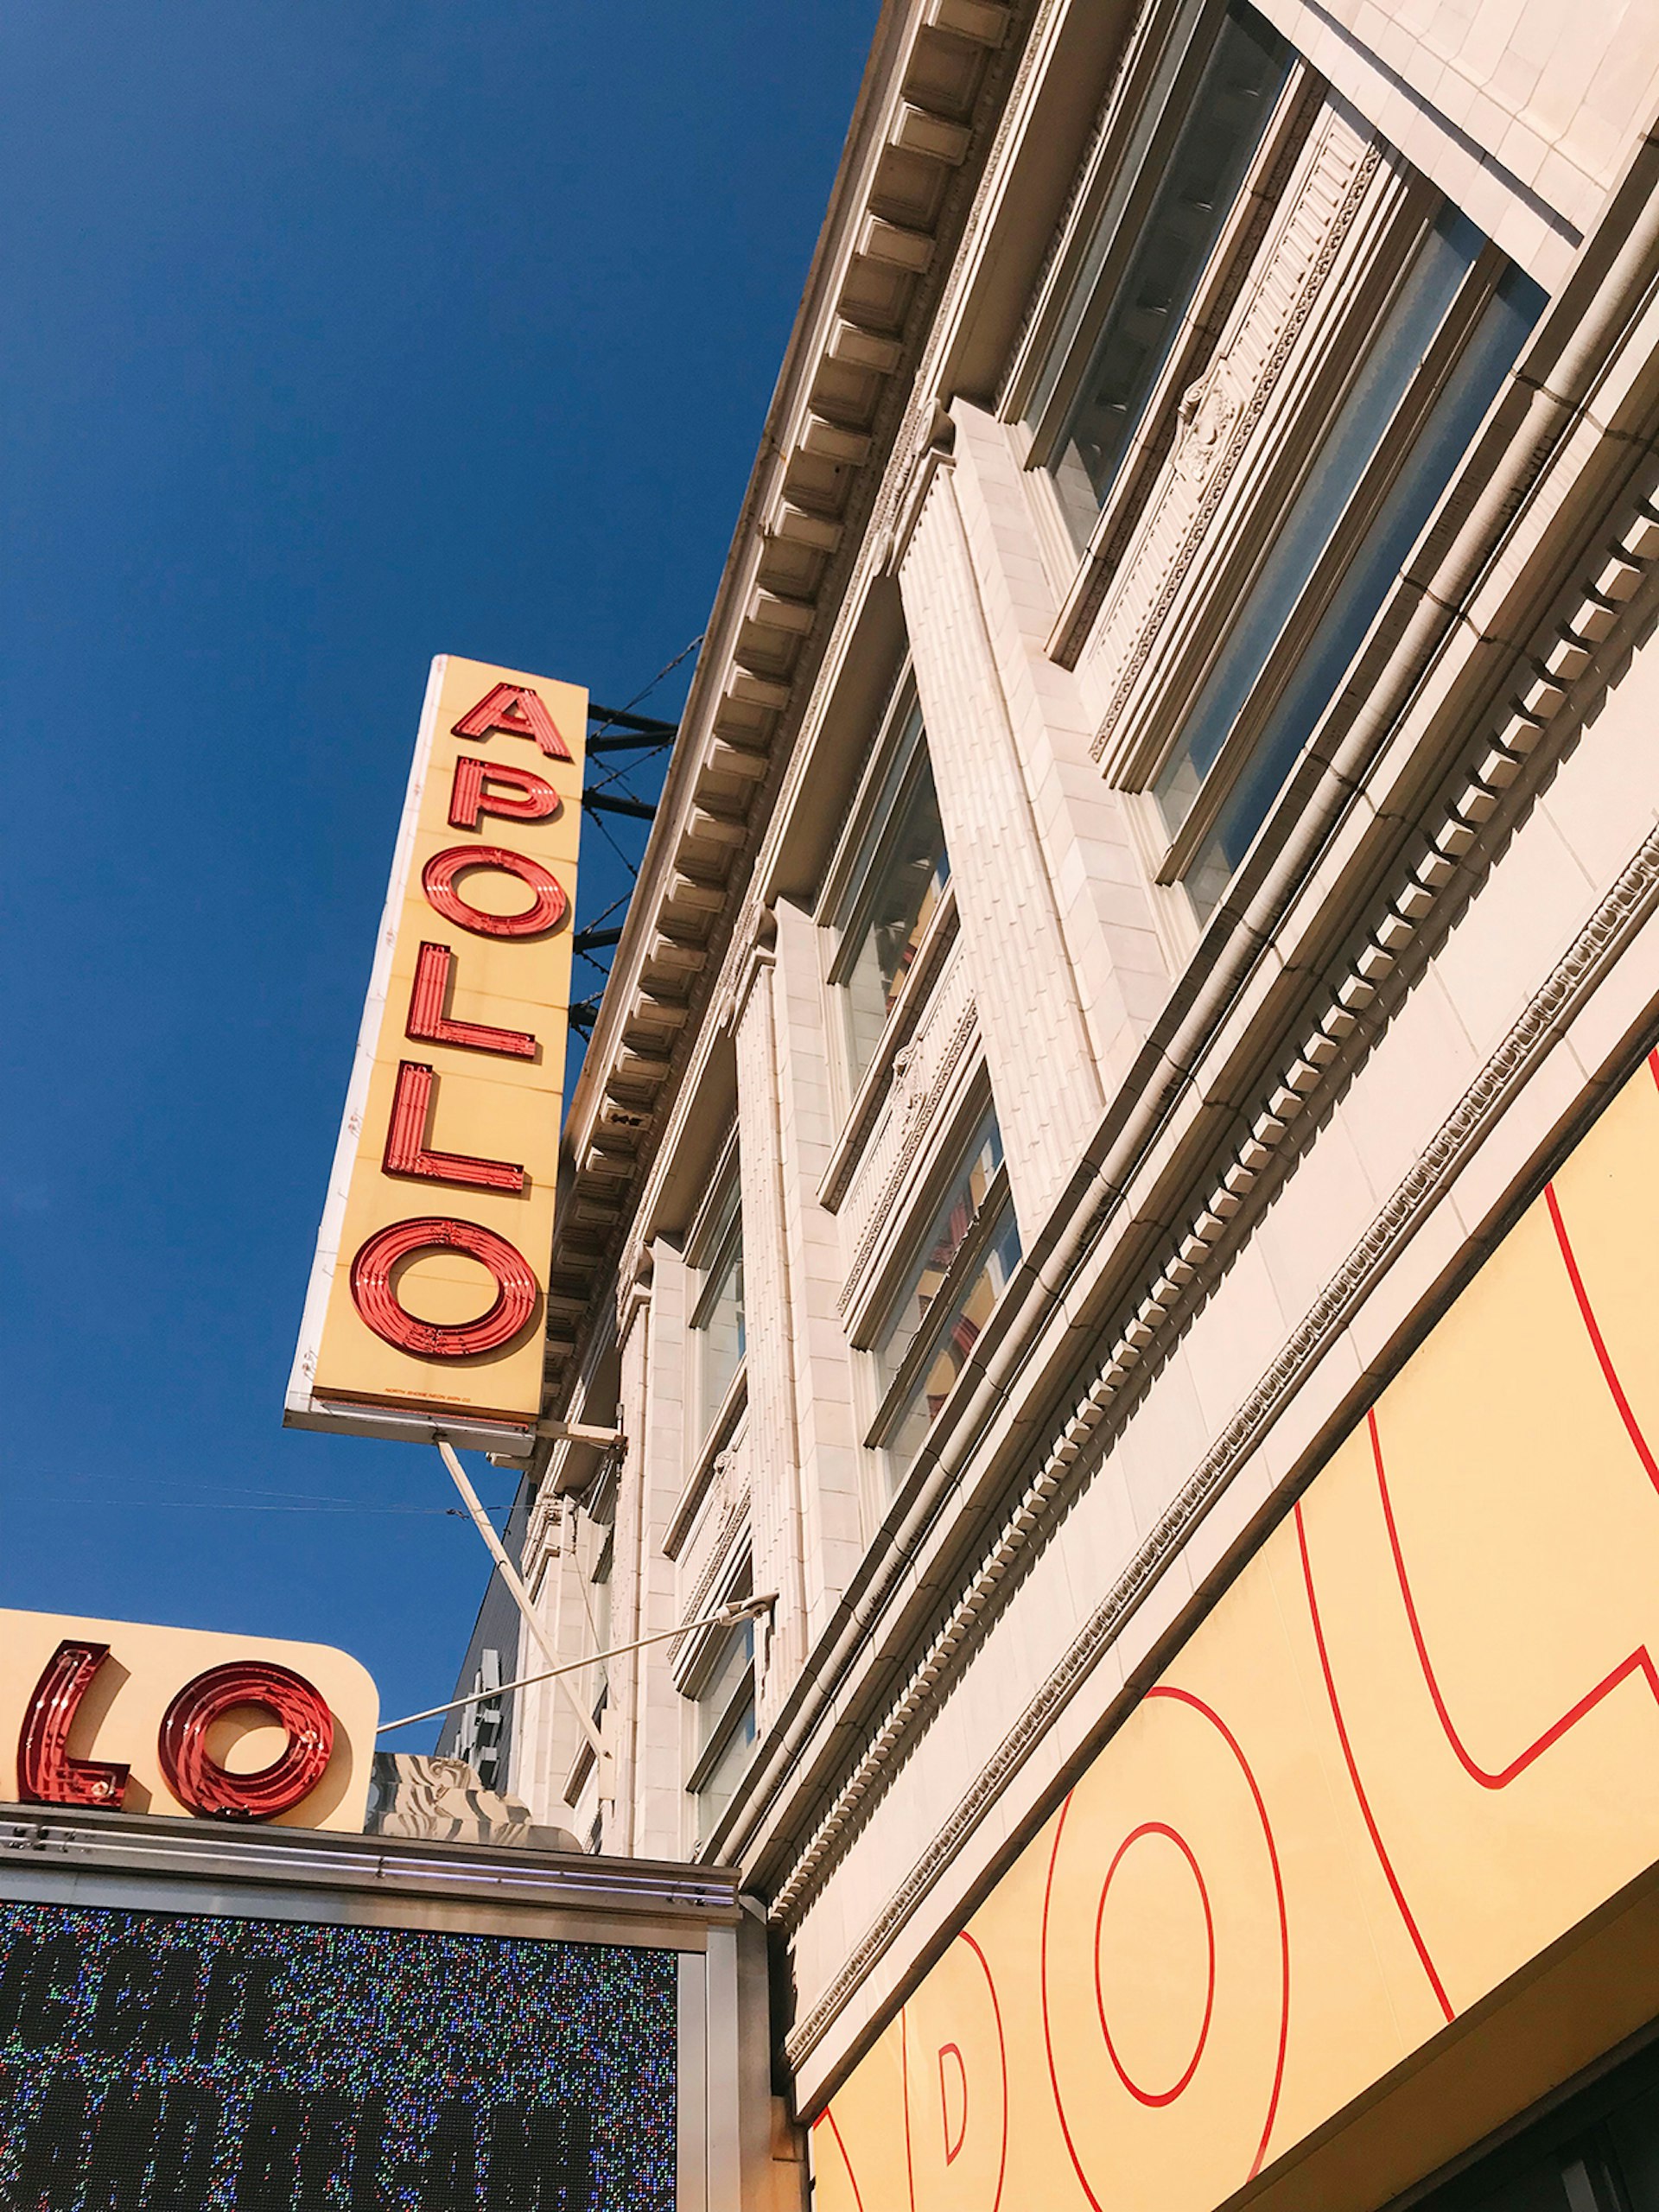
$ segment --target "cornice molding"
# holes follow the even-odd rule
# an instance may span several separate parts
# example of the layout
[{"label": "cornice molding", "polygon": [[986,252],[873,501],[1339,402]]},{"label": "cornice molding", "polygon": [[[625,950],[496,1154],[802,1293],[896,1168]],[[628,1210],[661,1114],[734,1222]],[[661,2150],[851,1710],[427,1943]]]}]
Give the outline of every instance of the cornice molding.
[{"label": "cornice molding", "polygon": [[[1651,463],[1643,491],[1589,562],[1575,598],[1536,653],[1516,658],[1512,693],[1475,747],[1474,764],[1446,802],[1438,835],[1376,916],[1303,1047],[1261,1097],[1258,1110],[1188,1227],[1168,1241],[1163,1266],[1098,1363],[1090,1387],[1051,1443],[1041,1464],[773,1897],[772,1912],[787,1926],[796,1921],[853,1827],[885,1787],[898,1753],[965,1651],[979,1637],[998,1591],[1115,1438],[1147,1360],[1185,1329],[1208,1292],[1247,1196],[1259,1200],[1281,1182],[1299,1149],[1292,1137],[1300,1116],[1376,1041],[1392,1007],[1378,1005],[1379,989],[1432,918],[1437,922],[1487,874],[1498,838],[1482,832],[1505,829],[1565,748],[1537,749],[1599,646],[1610,638],[1646,576],[1659,567],[1659,508]],[[1362,1270],[1344,1300],[1359,1296],[1447,1171],[1436,1147],[1471,1148],[1499,1096],[1521,1080],[1544,1036],[1599,973],[1639,911],[1644,915],[1659,872],[1659,833],[1645,841],[1576,944],[1518,1021],[1459,1109],[1391,1200],[1349,1264]],[[1338,1276],[1170,1509],[1183,1535],[1223,1486],[1309,1362],[1303,1334],[1317,1347],[1337,1324],[1326,1307]],[[1114,1633],[1168,1554],[1154,1539],[1103,1607]]]},{"label": "cornice molding", "polygon": [[[1639,928],[1659,909],[1659,830],[1648,835],[1562,961],[1535,996],[1284,1344],[1279,1355],[1189,1478],[1058,1665],[1053,1669],[808,2014],[785,2039],[785,2056],[798,2067],[816,2047],[849,1996],[919,1905],[1213,1504],[1440,1194],[1458,1173],[1551,1044]],[[1020,1551],[1029,1547],[1065,1483],[1066,1465],[1056,1446],[952,1616],[957,1648],[992,1602]],[[798,1913],[833,1842],[826,1821],[773,1902],[772,1915],[789,1924]],[[925,1695],[936,1685],[946,1651],[942,1637],[911,1685]],[[902,1700],[877,1739],[888,1758],[898,1747]],[[864,1775],[857,1799],[842,1793],[847,1813],[868,1795],[874,1773]]]},{"label": "cornice molding", "polygon": [[[837,180],[721,584],[640,879],[566,1125],[575,1176],[551,1262],[568,1310],[593,1297],[630,1219],[640,1207],[677,1100],[709,1033],[709,999],[725,969],[731,923],[777,804],[852,574],[870,539],[868,520],[943,287],[956,268],[963,222],[973,200],[1033,0],[887,0]],[[545,1410],[562,1404],[593,1323],[591,1315],[550,1335]]]}]

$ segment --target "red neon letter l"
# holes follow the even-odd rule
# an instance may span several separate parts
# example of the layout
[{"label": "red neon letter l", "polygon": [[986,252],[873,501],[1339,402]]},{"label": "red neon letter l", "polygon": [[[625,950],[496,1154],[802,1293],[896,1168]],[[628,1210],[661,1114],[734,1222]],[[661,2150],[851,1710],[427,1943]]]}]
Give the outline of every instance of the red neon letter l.
[{"label": "red neon letter l", "polygon": [[403,1061],[399,1065],[383,1165],[387,1173],[455,1185],[518,1192],[524,1189],[524,1172],[521,1166],[474,1156],[454,1154],[427,1149],[425,1140],[435,1083],[431,1066]]},{"label": "red neon letter l", "polygon": [[126,1764],[73,1759],[67,1755],[67,1741],[79,1707],[110,1650],[105,1643],[67,1640],[60,1642],[38,1681],[24,1712],[16,1754],[17,1795],[25,1802],[118,1808],[124,1802],[130,1770]]}]

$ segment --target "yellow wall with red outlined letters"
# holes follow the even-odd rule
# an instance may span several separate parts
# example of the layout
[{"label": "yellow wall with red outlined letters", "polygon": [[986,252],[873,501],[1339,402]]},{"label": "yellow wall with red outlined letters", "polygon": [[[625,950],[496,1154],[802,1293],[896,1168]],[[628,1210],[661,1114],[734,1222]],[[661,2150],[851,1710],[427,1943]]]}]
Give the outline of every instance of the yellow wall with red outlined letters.
[{"label": "yellow wall with red outlined letters", "polygon": [[[1659,2009],[1659,1073],[1650,1061],[1629,1082],[942,1955],[811,2127],[817,2212],[1201,2211],[1268,2175],[1266,2202],[1376,2203],[1597,2051]],[[1374,2096],[1364,2156],[1342,2166],[1332,2121],[1359,2113]]]}]

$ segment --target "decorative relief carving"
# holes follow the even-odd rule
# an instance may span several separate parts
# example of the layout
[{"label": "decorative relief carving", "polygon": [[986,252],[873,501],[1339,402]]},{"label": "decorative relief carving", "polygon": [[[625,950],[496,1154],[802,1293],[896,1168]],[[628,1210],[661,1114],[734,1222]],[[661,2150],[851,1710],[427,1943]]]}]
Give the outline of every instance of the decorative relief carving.
[{"label": "decorative relief carving", "polygon": [[1178,410],[1178,430],[1171,462],[1176,472],[1190,482],[1201,484],[1217,466],[1242,407],[1242,399],[1224,360],[1218,360],[1185,393]]},{"label": "decorative relief carving", "polygon": [[[1296,1149],[1283,1141],[1377,988],[1458,875],[1453,861],[1472,868],[1477,830],[1503,812],[1519,770],[1567,702],[1567,681],[1540,680],[1543,659],[1521,663],[1523,696],[1502,708],[1430,850],[1383,911],[1382,920],[1333,995],[1321,1026],[1268,1095],[1267,1108],[1123,1332],[1110,1344],[1089,1393],[1057,1438],[1020,1500],[773,1899],[773,1916],[791,1923],[828,1868],[852,1821],[873,1802],[899,1750],[963,1650],[980,1636],[988,1608],[1019,1558],[1050,1525],[1057,1501],[1070,1491],[1085,1451],[1092,1469],[1117,1427],[1113,1404],[1160,1334],[1179,1322],[1205,1292],[1209,1262],[1243,1196],[1266,1169],[1284,1169]],[[1449,1182],[1561,1027],[1659,904],[1659,830],[1646,836],[1605,898],[1221,1434],[840,1973],[785,2042],[791,2062],[798,2064],[975,1826],[1315,1363],[1441,1188]],[[1555,629],[1557,642],[1571,641],[1571,674],[1587,667],[1586,641],[1605,641],[1645,576],[1659,572],[1659,494],[1651,483],[1595,563],[1582,601]]]},{"label": "decorative relief carving", "polygon": [[[819,2040],[847,1999],[1046,1732],[1317,1360],[1440,1187],[1450,1180],[1558,1030],[1622,947],[1659,905],[1659,837],[1650,834],[1560,966],[1535,998],[1281,1351],[1279,1356],[1177,1495],[1059,1662],[1052,1671],[837,1974],[785,2043],[790,2063],[798,2066]],[[808,1853],[798,1865],[772,1910],[785,1915],[805,1896]],[[867,1776],[858,1789],[862,1799],[872,1785]]]},{"label": "decorative relief carving", "polygon": [[749,1461],[747,1435],[742,1435],[715,1456],[693,1528],[677,1560],[677,1591],[678,1618],[696,1618],[739,1531],[748,1522],[750,1508]]},{"label": "decorative relief carving", "polygon": [[734,929],[732,944],[724,964],[720,995],[713,1012],[715,1027],[723,1033],[734,1027],[759,969],[773,964],[777,928],[775,912],[751,893],[741,912]]},{"label": "decorative relief carving", "polygon": [[1097,649],[1104,665],[1116,669],[1110,699],[1092,751],[1098,760],[1108,747],[1204,538],[1338,257],[1381,162],[1381,148],[1365,141],[1338,111],[1328,109],[1304,160],[1294,193],[1258,256],[1260,265],[1211,369],[1183,402],[1185,425],[1107,598]]},{"label": "decorative relief carving", "polygon": [[520,1549],[520,1572],[533,1591],[547,1561],[559,1554],[567,1503],[552,1484],[543,1484],[538,1491],[528,1516]]},{"label": "decorative relief carving", "polygon": [[948,1089],[976,1031],[976,1013],[963,960],[953,950],[932,999],[909,1043],[894,1057],[888,1096],[841,1210],[855,1246],[846,1283],[837,1301],[837,1313],[844,1313],[852,1302],[868,1262]]}]

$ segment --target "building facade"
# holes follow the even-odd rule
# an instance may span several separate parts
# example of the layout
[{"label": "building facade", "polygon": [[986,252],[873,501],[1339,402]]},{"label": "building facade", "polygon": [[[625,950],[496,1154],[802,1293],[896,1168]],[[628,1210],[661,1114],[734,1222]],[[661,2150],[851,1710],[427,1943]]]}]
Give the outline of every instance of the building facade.
[{"label": "building facade", "polygon": [[732,1862],[772,1935],[777,2201],[880,2212],[1068,2207],[1658,2206],[1659,1954],[1659,10],[1643,0],[888,0],[714,611],[644,871],[569,1119],[548,1319],[548,1414],[582,1428],[538,1463],[522,1558],[550,1637],[573,1657],[704,1620],[735,1596],[773,1595],[758,1625],[693,1627],[582,1677],[603,1753],[547,1684],[513,1698],[505,1772],[535,1817],[607,1853]]}]

